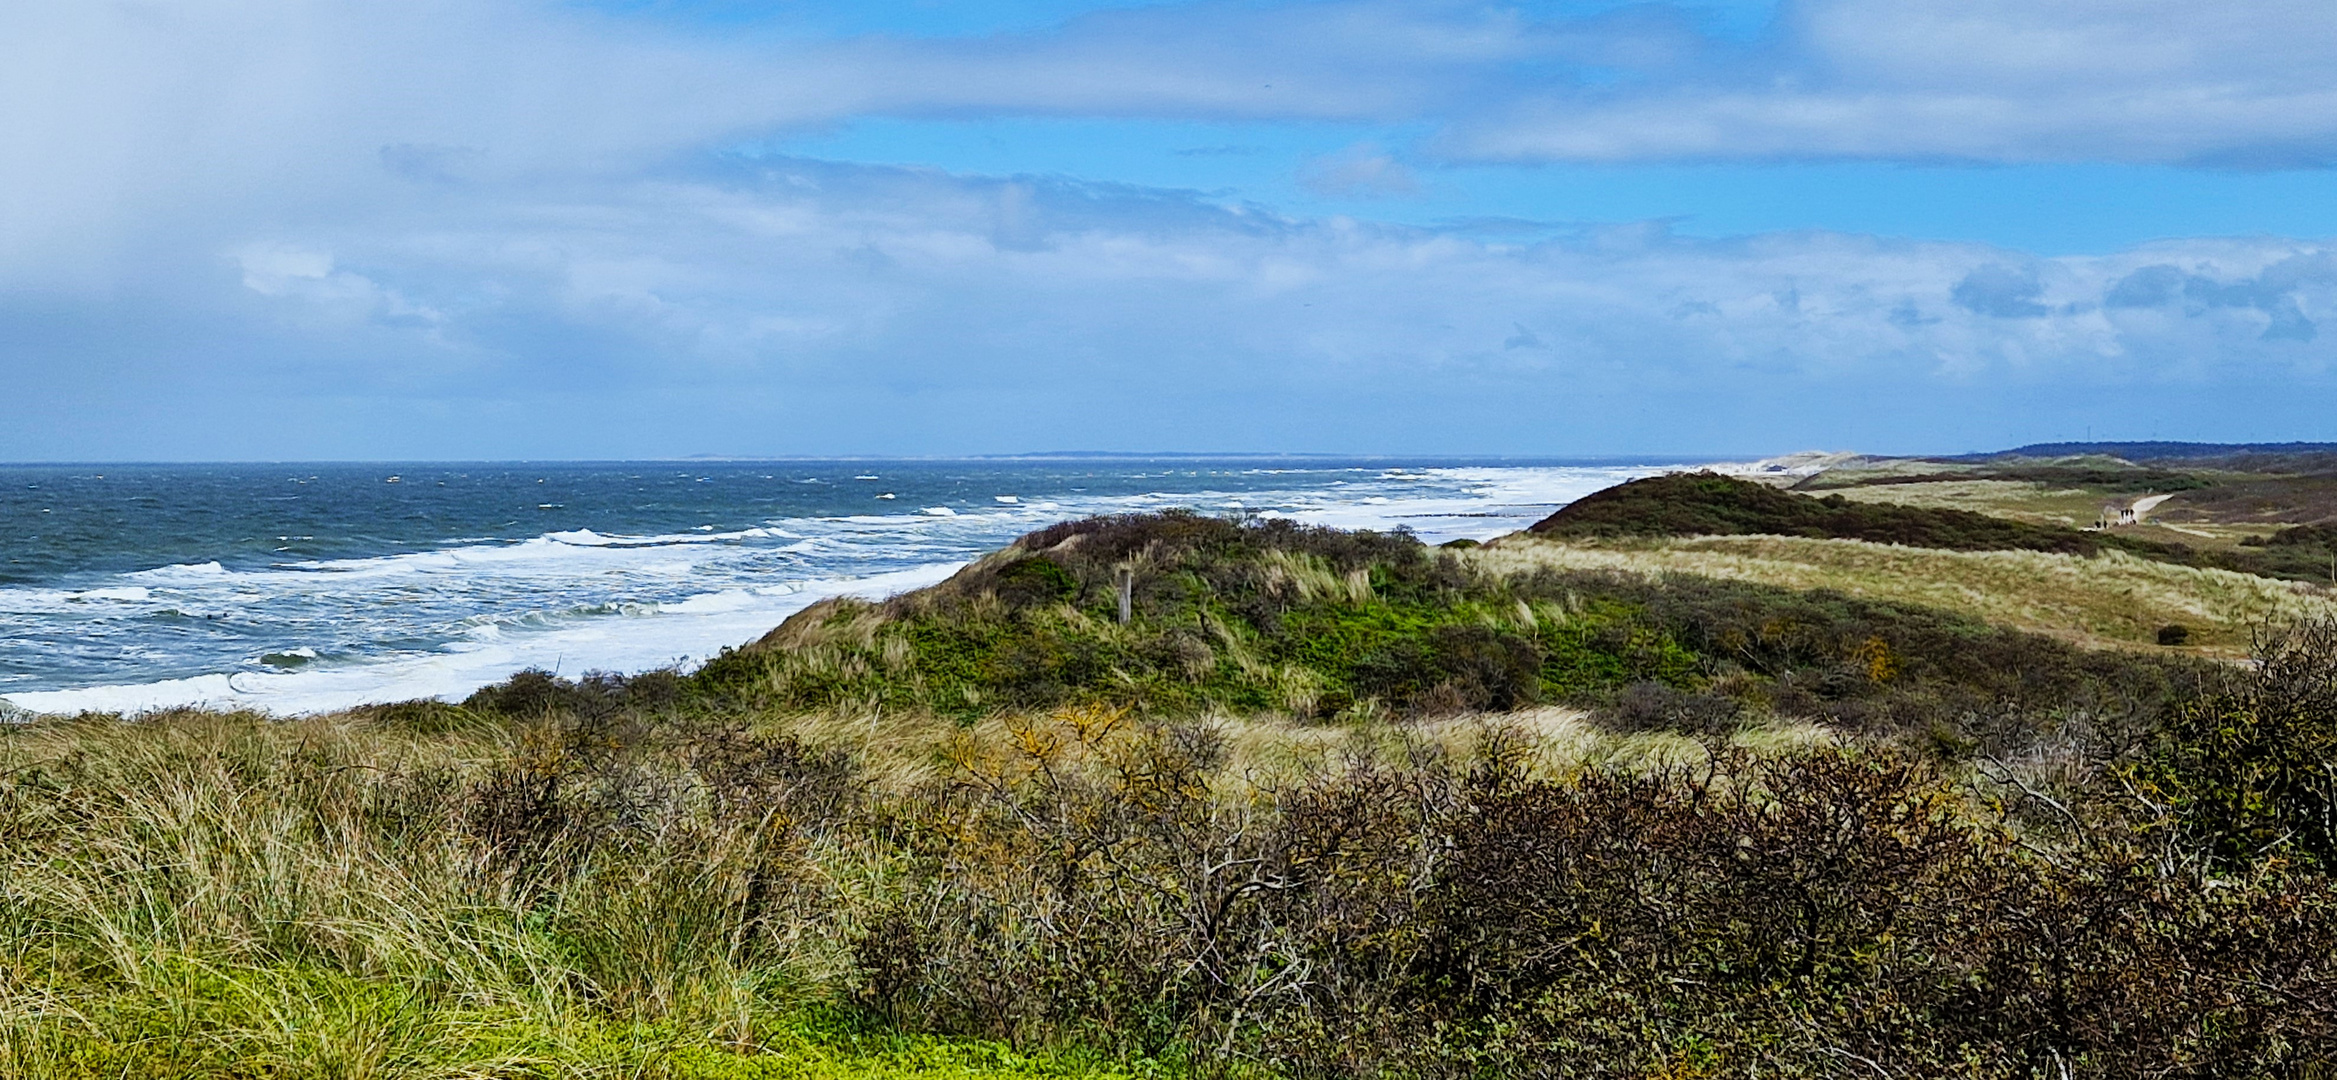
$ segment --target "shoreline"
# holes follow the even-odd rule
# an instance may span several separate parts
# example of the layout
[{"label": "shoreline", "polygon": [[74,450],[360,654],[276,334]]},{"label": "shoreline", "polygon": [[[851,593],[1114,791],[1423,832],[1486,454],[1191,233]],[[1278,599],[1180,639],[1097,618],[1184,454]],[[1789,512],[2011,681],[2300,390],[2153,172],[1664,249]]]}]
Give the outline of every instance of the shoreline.
[{"label": "shoreline", "polygon": [[[36,716],[97,712],[127,714],[177,708],[206,708],[294,717],[415,699],[455,700],[522,670],[537,667],[568,674],[607,669],[631,674],[673,664],[691,669],[725,649],[744,645],[803,608],[824,599],[847,596],[879,599],[939,582],[966,565],[963,561],[932,564],[860,578],[821,579],[762,596],[747,595],[733,610],[676,612],[677,605],[644,615],[605,619],[531,636],[502,634],[463,650],[447,649],[384,661],[303,669],[274,674],[243,671],[174,679],[0,695],[0,707]],[[709,596],[737,596],[735,589]]]}]

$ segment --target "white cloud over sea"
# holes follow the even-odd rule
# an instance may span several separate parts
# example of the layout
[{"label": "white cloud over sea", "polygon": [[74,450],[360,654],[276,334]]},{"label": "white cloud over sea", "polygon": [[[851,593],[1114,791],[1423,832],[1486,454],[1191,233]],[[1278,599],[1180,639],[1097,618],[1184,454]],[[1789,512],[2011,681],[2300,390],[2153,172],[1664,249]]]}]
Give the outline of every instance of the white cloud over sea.
[{"label": "white cloud over sea", "polygon": [[303,0],[141,1],[0,10],[0,372],[14,398],[0,457],[463,456],[985,451],[1055,447],[1734,452],[1808,440],[1915,449],[2067,434],[2097,415],[2105,432],[2236,437],[2299,431],[2336,386],[2337,250],[2312,237],[2177,238],[2051,258],[2012,246],[1808,229],[1711,238],[1655,222],[1463,220],[1425,227],[1293,211],[1214,193],[1050,175],[992,175],[816,160],[773,151],[778,139],[873,117],[1047,116],[1352,125],[1357,137],[1295,164],[1295,185],[1345,199],[1398,201],[1432,191],[1450,163],[1860,160],[2120,163],[2213,170],[2323,167],[2337,152],[2337,13],[2324,4],[1814,0],[1784,3],[1749,32],[1720,32],[1694,9],[1428,2],[1170,4],[1097,10],[1006,32],[837,34],[773,18],[721,25],[513,0],[356,5]]}]

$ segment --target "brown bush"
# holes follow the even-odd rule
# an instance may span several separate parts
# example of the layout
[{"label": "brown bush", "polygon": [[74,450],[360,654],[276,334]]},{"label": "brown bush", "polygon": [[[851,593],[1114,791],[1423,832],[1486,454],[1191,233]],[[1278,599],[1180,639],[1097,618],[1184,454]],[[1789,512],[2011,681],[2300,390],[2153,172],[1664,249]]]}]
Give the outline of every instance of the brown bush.
[{"label": "brown bush", "polygon": [[1503,738],[1464,772],[1425,753],[1401,768],[1352,764],[1242,805],[1216,791],[1206,730],[1064,722],[1030,728],[1009,758],[968,762],[955,787],[919,804],[916,881],[858,946],[870,1002],[897,1024],[1029,1039],[1076,1038],[1149,1054],[1179,1047],[1209,1069],[1255,1059],[1293,1075],[1644,1075],[1691,1066],[1734,1075],[2226,1075],[2330,1061],[2337,1048],[2331,961],[2337,901],[2323,878],[2202,879],[2164,876],[2128,845],[2099,841],[2037,854],[2001,825],[1975,824],[1969,799],[1926,764],[1888,751],[1829,746],[1769,759],[1733,752],[1650,774],[1597,769],[1558,779],[1530,777]]}]

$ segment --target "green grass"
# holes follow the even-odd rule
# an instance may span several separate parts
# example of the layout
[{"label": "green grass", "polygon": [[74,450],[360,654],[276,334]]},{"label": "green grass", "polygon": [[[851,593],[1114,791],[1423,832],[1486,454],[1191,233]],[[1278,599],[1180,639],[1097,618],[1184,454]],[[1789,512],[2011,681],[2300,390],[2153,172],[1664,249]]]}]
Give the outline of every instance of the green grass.
[{"label": "green grass", "polygon": [[2005,482],[2060,489],[2081,488],[2093,493],[2131,496],[2197,490],[2214,486],[2218,479],[2197,472],[2115,463],[2107,459],[2079,459],[2056,462],[1969,465],[1951,470],[1925,470],[1920,462],[1895,462],[1890,469],[1839,469],[1822,472],[1795,485],[1793,490],[1809,492],[1838,490],[1862,486],[1922,485],[1959,482]]},{"label": "green grass", "polygon": [[[1330,1076],[1840,1074],[1844,1046],[1900,1075],[2224,1075],[2337,1061],[2337,1018],[2290,1004],[2329,998],[2337,937],[2324,764],[2337,688],[2337,632],[2320,631],[2251,672],[2173,654],[2088,649],[1895,599],[1564,562],[1585,552],[1629,559],[1720,544],[1938,561],[1889,571],[1908,589],[1925,572],[2009,598],[2046,563],[2288,589],[2285,583],[2135,560],[1752,537],[1573,545],[1525,537],[1454,552],[1395,537],[1165,515],[1075,523],[1036,533],[938,588],[880,604],[826,604],[695,676],[518,676],[459,705],[421,701],[301,720],[199,712],[47,719],[0,727],[0,1076],[115,1078]],[[1133,572],[1135,618],[1120,624],[1113,581]]]},{"label": "green grass", "polygon": [[20,1078],[179,1078],[618,1077],[681,1080],[1014,1080],[1018,1078],[1124,1078],[1168,1075],[1163,1067],[1114,1063],[1077,1053],[1021,1052],[991,1041],[904,1034],[844,1024],[816,1015],[758,1017],[750,1030],[711,1032],[655,1023],[622,1023],[584,1017],[546,1024],[541,1018],[429,1001],[405,985],[303,969],[226,969],[180,960],[162,962],[145,985],[101,999],[82,998],[67,1015],[12,1014],[0,1023],[0,1072]]},{"label": "green grass", "polygon": [[[1859,735],[2012,748],[2079,720],[2105,738],[2146,728],[2197,675],[2197,658],[2246,642],[2234,618],[2176,613],[2199,632],[2196,648],[2107,653],[2085,650],[2111,632],[2148,641],[2165,622],[2138,625],[2132,600],[2097,588],[2086,614],[2100,632],[2052,639],[1990,625],[2049,623],[1963,602],[1960,588],[2007,600],[2035,590],[2006,559],[2139,568],[2231,587],[2250,615],[2289,610],[2260,603],[2290,584],[2112,556],[2089,560],[2027,552],[1954,553],[1865,543],[1847,547],[1916,566],[1861,567],[1698,556],[1680,544],[1847,544],[1755,538],[1620,542],[1595,548],[1520,536],[1476,549],[1432,550],[1414,539],[1168,515],[1078,522],[1028,537],[935,588],[877,604],[842,600],[807,609],[753,647],[718,658],[674,691],[692,710],[944,718],[972,728],[1004,715],[1102,703],[1155,718],[1262,717],[1336,725],[1561,706],[1586,711],[1606,731],[1724,737],[1741,728],[1812,723]],[[1915,589],[1932,555],[1978,560],[1992,577],[1954,571]],[[1135,570],[1134,618],[1116,622],[1116,580],[1122,566]],[[565,692],[590,698],[633,691],[577,686]],[[1647,569],[1683,570],[1703,576],[1647,575]]]},{"label": "green grass", "polygon": [[[1837,490],[1825,495],[1802,495],[1709,472],[1647,478],[1603,490],[1567,506],[1528,529],[1534,536],[1573,541],[1710,536],[1770,536],[1846,540],[1955,551],[2028,551],[2089,556],[2112,551],[2151,561],[2299,580],[2326,581],[2329,576],[2328,550],[2317,542],[2286,547],[2232,546],[2216,538],[2190,538],[2163,528],[2151,530],[2162,539],[2147,539],[2119,530],[2085,530],[2037,520],[2018,520],[1941,505],[1923,505],[1946,496],[1989,495],[1981,504],[2009,502],[1999,489],[2017,485],[2004,480],[1955,480],[1917,485],[1875,484],[1858,490],[1856,498]],[[2177,540],[2212,539],[2205,546]],[[2067,497],[2051,501],[2066,512]]]},{"label": "green grass", "polygon": [[[1131,704],[1161,714],[1280,712],[1329,718],[1359,710],[1511,709],[1594,694],[1639,681],[1685,683],[1697,679],[1696,658],[1632,600],[1571,592],[1561,584],[1529,586],[1469,575],[1455,558],[1411,539],[1169,515],[1152,518],[1100,519],[1034,535],[934,588],[881,604],[837,600],[805,610],[754,648],[725,654],[695,676],[691,685],[710,698],[800,709],[915,709],[973,721],[991,712],[1097,701]],[[1124,567],[1135,576],[1132,623],[1117,623],[1116,577]]]},{"label": "green grass", "polygon": [[[2337,1020],[2284,1006],[2331,992],[2317,959],[2337,949],[2325,762],[2337,677],[2337,631],[2308,635],[2248,676],[2177,650],[2095,650],[1992,623],[2078,619],[2098,638],[2142,632],[2171,610],[2207,612],[2200,651],[2226,650],[2242,621],[2333,614],[2319,589],[2104,552],[1962,551],[1765,535],[1566,543],[1527,535],[1453,551],[1409,538],[1170,514],[1076,522],[1035,533],[938,587],[882,603],[824,603],[700,672],[565,678],[527,672],[457,705],[422,701],[299,720],[197,712],[39,720],[0,727],[0,1076],[89,1078],[1438,1076],[1527,1072],[1837,1075],[1843,1045],[1910,1075],[2034,1076],[2061,1059],[2107,1075],[2337,1060]],[[1117,620],[1120,575],[1133,577],[1133,619]]]},{"label": "green grass", "polygon": [[[1130,1075],[1125,1068],[1074,1053],[1014,1052],[994,1042],[897,1034],[856,1019],[840,960],[855,922],[835,914],[847,895],[875,886],[861,841],[815,804],[764,789],[747,769],[788,744],[715,731],[628,749],[620,766],[606,737],[479,722],[422,732],[392,718],[431,710],[406,709],[292,722],[185,712],[127,724],[110,718],[33,722],[0,729],[0,1069],[6,1077],[986,1077]],[[514,805],[498,777],[541,776],[575,802]]]}]

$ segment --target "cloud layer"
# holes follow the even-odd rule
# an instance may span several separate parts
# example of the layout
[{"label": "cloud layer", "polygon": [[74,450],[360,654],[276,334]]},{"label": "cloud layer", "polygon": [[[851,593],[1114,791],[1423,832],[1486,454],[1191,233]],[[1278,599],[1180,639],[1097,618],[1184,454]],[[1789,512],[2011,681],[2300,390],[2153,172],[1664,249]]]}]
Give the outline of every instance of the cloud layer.
[{"label": "cloud layer", "polygon": [[[164,456],[187,453],[221,415],[271,410],[332,417],[353,444],[392,456],[435,445],[456,456],[521,453],[853,452],[1173,447],[1596,451],[1634,446],[1723,451],[1863,426],[1907,449],[1954,439],[1974,418],[1939,412],[1946,401],[2043,424],[2081,423],[2091,409],[2138,409],[2159,424],[2216,426],[2332,388],[2337,249],[2274,239],[2170,242],[2103,257],[2040,259],[1998,248],[1817,233],[1693,241],[1644,225],[1511,237],[1284,218],[1163,193],[798,161],[739,162],[576,192],[517,214],[491,190],[468,220],[415,231],[386,222],[260,237],[227,253],[223,273],[155,300],[168,314],[139,332],[66,319],[58,330],[121,343],[132,371],[109,401],[136,411],[213,398],[207,407],[153,429]],[[249,350],[231,361],[183,343],[210,337]],[[218,387],[182,377],[187,368],[235,377]]]},{"label": "cloud layer", "polygon": [[1518,100],[1457,123],[1445,146],[1455,155],[1497,159],[1594,161],[1837,158],[2003,162],[2103,161],[2247,168],[2320,167],[2337,161],[2337,84],[2324,60],[2337,46],[2337,9],[2303,0],[2205,6],[2164,0],[2074,0],[2044,4],[1999,0],[1806,0],[1783,7],[1772,38],[1678,77],[1656,68],[1613,89],[1525,92]]},{"label": "cloud layer", "polygon": [[1801,0],[1751,42],[1708,35],[1690,15],[1655,6],[1567,20],[1457,1],[1173,4],[1085,14],[1050,30],[975,38],[813,38],[766,28],[724,34],[511,0],[356,6],[306,0],[12,7],[0,21],[0,369],[16,401],[0,457],[461,456],[990,451],[1063,446],[1552,452],[1723,451],[1805,441],[1977,446],[2072,431],[2097,414],[2170,433],[2244,437],[2250,424],[2307,424],[2331,387],[2337,254],[2316,240],[2182,239],[2104,255],[2047,259],[2007,248],[1812,232],[1698,241],[1653,224],[1402,228],[1064,178],[992,177],[754,156],[772,136],[864,117],[1037,115],[1341,121],[1384,131],[1303,166],[1300,183],[1345,198],[1402,198],[1431,183],[1438,160],[1601,161],[1846,158],[2190,163],[2222,168],[2318,165],[2337,152],[2337,11],[2318,4]]}]

